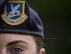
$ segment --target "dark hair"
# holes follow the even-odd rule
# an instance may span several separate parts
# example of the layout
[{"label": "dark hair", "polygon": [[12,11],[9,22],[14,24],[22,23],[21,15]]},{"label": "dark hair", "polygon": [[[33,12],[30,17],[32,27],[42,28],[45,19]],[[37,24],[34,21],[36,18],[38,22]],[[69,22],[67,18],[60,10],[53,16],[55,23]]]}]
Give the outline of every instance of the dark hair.
[{"label": "dark hair", "polygon": [[37,52],[39,52],[42,47],[43,49],[44,43],[44,39],[42,37],[38,36],[34,36],[34,39],[36,43]]}]

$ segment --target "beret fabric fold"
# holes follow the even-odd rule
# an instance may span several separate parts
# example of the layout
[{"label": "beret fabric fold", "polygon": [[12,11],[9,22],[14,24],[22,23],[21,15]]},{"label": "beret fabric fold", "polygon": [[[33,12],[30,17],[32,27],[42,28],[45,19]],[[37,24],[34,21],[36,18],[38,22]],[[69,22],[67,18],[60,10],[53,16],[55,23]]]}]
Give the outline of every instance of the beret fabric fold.
[{"label": "beret fabric fold", "polygon": [[[17,25],[11,25],[6,23],[4,20],[2,19],[3,17],[2,17],[3,16],[2,13],[0,13],[0,33],[18,33],[18,34],[30,34],[30,35],[37,35],[37,36],[44,37],[44,30],[43,30],[43,25],[41,20],[37,13],[36,13],[36,11],[34,11],[31,7],[29,7],[29,5],[25,2],[25,5],[24,6],[25,6],[25,9],[24,9],[25,13],[28,17],[25,21],[20,24]],[[4,1],[2,0],[0,1],[0,7],[4,6],[2,5],[2,3],[4,4],[6,1]],[[15,4],[13,3],[12,3],[13,5],[10,6],[16,5],[15,6],[19,6],[19,5],[17,5],[18,3]],[[4,12],[5,7],[4,9],[2,9],[0,8],[0,11],[3,11]],[[17,18],[15,20],[18,19],[19,16],[16,16],[14,18]],[[8,13],[11,12],[10,9],[8,9],[9,10],[9,12],[7,11]],[[16,13],[19,13],[19,11],[16,11]],[[21,9],[17,9],[21,11]],[[14,20],[13,17],[11,18],[12,19]],[[8,6],[10,3],[8,3]],[[1,1],[3,2],[1,3]],[[10,8],[12,8],[10,7]],[[6,4],[7,4],[7,3]],[[21,5],[20,5],[21,6]],[[20,7],[21,8],[21,7]],[[14,13],[14,12],[13,13]],[[7,16],[6,16],[7,17]],[[19,20],[20,21],[20,20]]]}]

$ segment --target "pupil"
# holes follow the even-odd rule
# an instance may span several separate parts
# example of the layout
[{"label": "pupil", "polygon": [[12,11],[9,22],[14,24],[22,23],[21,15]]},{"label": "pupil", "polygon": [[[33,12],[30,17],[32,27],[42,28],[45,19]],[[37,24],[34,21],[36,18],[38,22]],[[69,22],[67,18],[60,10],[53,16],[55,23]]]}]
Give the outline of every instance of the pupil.
[{"label": "pupil", "polygon": [[19,48],[16,48],[13,50],[18,52],[22,50]]}]

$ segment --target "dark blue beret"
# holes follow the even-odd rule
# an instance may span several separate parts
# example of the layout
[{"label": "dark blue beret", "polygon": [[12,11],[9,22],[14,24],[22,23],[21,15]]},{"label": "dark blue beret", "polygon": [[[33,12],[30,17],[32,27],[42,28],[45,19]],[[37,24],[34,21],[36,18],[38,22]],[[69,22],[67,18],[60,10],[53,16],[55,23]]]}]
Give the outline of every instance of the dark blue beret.
[{"label": "dark blue beret", "polygon": [[[29,5],[25,1],[20,1],[18,0],[18,1],[12,1],[12,0],[6,2],[6,1],[0,0],[0,7],[4,6],[4,8],[2,9],[0,8],[1,13],[0,13],[0,33],[18,33],[18,34],[29,34],[29,35],[36,35],[41,37],[44,37],[43,25],[42,22],[39,16],[38,15],[32,8],[29,7]],[[6,4],[5,4],[6,3]],[[5,5],[4,4],[5,4]]]}]

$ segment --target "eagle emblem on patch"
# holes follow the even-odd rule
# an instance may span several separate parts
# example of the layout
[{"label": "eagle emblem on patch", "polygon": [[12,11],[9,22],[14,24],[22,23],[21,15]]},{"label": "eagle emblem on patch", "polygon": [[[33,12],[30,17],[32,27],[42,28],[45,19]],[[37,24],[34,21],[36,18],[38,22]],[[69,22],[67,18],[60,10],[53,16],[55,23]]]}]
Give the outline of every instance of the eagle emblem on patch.
[{"label": "eagle emblem on patch", "polygon": [[26,20],[28,17],[25,13],[25,1],[8,1],[5,6],[5,9],[3,15],[2,13],[2,18],[7,24],[12,25],[17,25],[21,24],[26,21]]}]

